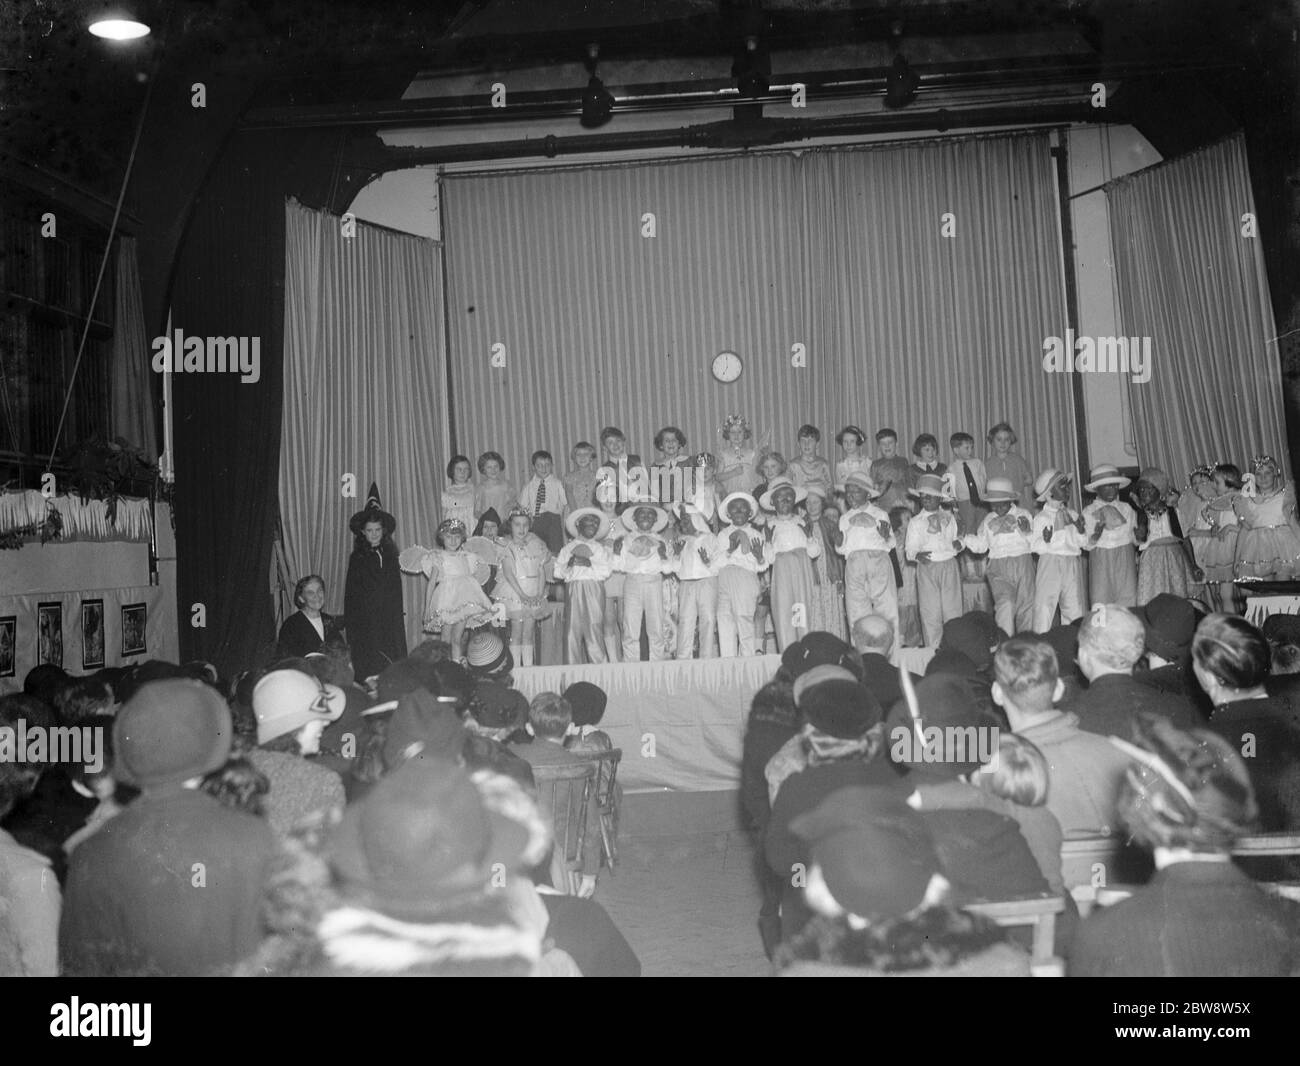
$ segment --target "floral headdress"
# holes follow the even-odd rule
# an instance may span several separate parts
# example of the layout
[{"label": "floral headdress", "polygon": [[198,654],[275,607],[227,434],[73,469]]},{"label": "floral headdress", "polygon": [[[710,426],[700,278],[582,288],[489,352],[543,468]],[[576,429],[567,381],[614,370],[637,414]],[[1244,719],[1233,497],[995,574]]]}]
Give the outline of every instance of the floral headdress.
[{"label": "floral headdress", "polygon": [[720,428],[720,435],[726,440],[731,429],[737,426],[743,427],[746,440],[752,438],[752,431],[746,418],[740,414],[730,414],[724,418]]},{"label": "floral headdress", "polygon": [[1278,463],[1272,456],[1266,453],[1262,453],[1254,456],[1250,461],[1250,472],[1257,473],[1262,467],[1271,465],[1276,469],[1280,470]]},{"label": "floral headdress", "polygon": [[450,518],[441,522],[437,529],[438,536],[444,536],[449,533],[456,532],[460,533],[462,537],[467,535],[466,527],[460,519]]},{"label": "floral headdress", "polygon": [[1199,477],[1203,477],[1212,481],[1215,468],[1218,464],[1214,462],[1210,462],[1198,466],[1191,470],[1188,477],[1188,483],[1190,488],[1191,483]]}]

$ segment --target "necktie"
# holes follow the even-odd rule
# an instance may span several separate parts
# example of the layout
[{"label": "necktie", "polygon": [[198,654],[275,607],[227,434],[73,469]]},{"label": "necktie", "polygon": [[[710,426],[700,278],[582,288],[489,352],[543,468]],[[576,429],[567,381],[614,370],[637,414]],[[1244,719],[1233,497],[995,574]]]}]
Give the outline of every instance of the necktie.
[{"label": "necktie", "polygon": [[544,479],[539,482],[539,487],[537,493],[535,508],[535,515],[540,515],[546,500],[546,487]]},{"label": "necktie", "polygon": [[982,506],[982,502],[980,498],[976,482],[968,462],[963,461],[961,465],[968,490],[971,504],[975,506]]}]

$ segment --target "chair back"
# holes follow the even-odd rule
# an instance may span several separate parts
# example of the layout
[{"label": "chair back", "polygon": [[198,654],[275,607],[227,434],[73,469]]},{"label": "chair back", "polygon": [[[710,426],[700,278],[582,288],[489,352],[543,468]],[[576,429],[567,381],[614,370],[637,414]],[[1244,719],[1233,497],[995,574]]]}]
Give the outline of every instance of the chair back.
[{"label": "chair back", "polygon": [[969,912],[981,914],[1003,927],[1031,926],[1033,931],[1032,938],[1031,970],[1035,976],[1063,976],[1063,963],[1054,954],[1054,944],[1056,916],[1065,910],[1064,897],[1057,895],[1035,895],[1009,899],[967,904],[963,909]]},{"label": "chair back", "polygon": [[533,772],[538,791],[538,802],[544,816],[549,818],[553,828],[555,850],[552,865],[553,885],[558,891],[575,894],[581,866],[588,827],[587,816],[590,798],[595,787],[598,764],[592,760],[578,763],[533,766]]},{"label": "chair back", "polygon": [[616,749],[600,752],[575,752],[581,757],[598,765],[595,783],[597,805],[603,811],[608,811],[613,806],[617,773],[622,754],[621,749]]}]

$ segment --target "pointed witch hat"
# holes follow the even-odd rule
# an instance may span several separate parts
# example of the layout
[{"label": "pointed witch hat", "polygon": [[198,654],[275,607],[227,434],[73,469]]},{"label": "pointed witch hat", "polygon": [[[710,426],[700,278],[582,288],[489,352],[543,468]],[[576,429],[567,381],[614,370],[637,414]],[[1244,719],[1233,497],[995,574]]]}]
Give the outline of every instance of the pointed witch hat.
[{"label": "pointed witch hat", "polygon": [[387,536],[392,536],[395,531],[396,523],[395,517],[382,509],[380,498],[376,483],[372,482],[369,489],[364,509],[354,514],[349,521],[349,528],[354,535],[360,536],[364,525],[371,521],[377,521],[381,523]]}]

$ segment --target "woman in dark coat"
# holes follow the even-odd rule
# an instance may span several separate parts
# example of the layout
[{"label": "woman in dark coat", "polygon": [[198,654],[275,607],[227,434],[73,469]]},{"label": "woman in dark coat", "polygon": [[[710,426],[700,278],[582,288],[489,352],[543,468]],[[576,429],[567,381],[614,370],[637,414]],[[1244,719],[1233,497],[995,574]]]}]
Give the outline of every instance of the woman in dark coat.
[{"label": "woman in dark coat", "polygon": [[293,601],[298,610],[286,619],[280,628],[277,649],[277,658],[299,658],[320,651],[325,643],[340,635],[339,619],[323,611],[326,595],[323,579],[318,575],[310,575],[299,580],[295,587]]},{"label": "woman in dark coat", "polygon": [[381,509],[377,487],[372,483],[365,510],[355,513],[348,524],[356,540],[349,562],[345,591],[345,620],[356,677],[363,680],[379,674],[389,664],[405,658],[407,654],[404,626],[401,575],[398,565],[398,551],[393,540],[396,518]]}]

